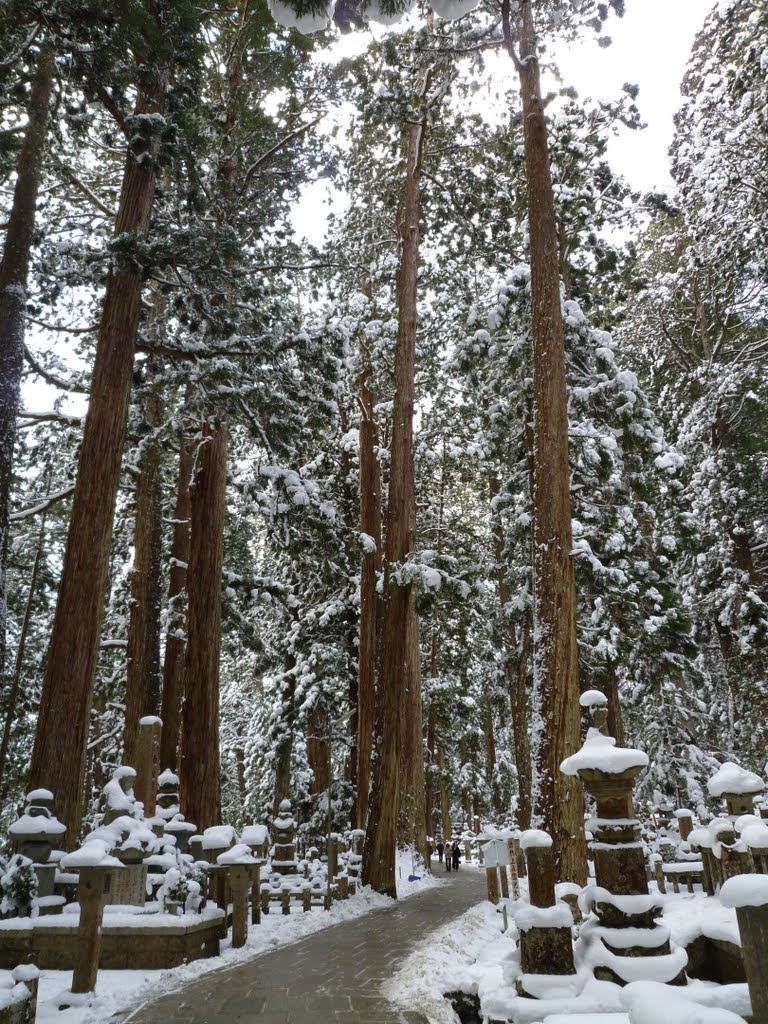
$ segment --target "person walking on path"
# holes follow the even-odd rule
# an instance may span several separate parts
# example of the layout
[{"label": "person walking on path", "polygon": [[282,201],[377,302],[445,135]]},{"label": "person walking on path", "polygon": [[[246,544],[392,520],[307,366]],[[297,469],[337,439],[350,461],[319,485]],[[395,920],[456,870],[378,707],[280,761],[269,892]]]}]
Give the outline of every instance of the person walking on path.
[{"label": "person walking on path", "polygon": [[444,855],[446,871],[450,872],[452,867],[451,848],[450,844],[446,843],[444,851]]},{"label": "person walking on path", "polygon": [[436,849],[438,856],[439,862],[442,863],[443,859],[443,855],[444,845],[442,840],[438,840],[436,845]]},{"label": "person walking on path", "polygon": [[458,870],[460,863],[460,859],[461,853],[459,843],[453,843],[452,854],[453,869]]}]

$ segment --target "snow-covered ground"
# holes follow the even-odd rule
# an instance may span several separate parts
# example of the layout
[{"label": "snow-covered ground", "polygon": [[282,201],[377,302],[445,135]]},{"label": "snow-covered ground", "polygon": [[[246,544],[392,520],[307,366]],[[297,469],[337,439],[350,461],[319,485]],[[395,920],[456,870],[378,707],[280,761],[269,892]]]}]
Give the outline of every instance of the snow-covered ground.
[{"label": "snow-covered ground", "polygon": [[[542,999],[520,999],[513,984],[520,971],[514,910],[529,904],[507,902],[509,927],[503,935],[501,913],[487,901],[475,906],[451,925],[435,930],[412,954],[383,990],[388,999],[406,1009],[423,1012],[433,1024],[459,1024],[459,1019],[442,995],[451,990],[480,996],[482,1012],[492,1020],[513,1020],[519,1024],[714,1024],[737,1024],[750,1009],[747,985],[721,985],[693,980],[683,989],[639,981],[624,988],[594,979],[588,952],[576,957],[577,976],[574,984],[569,981],[564,992],[558,994],[558,978],[549,979]],[[698,935],[739,943],[735,913],[715,899],[681,893],[664,896],[664,925],[670,929],[672,945],[685,946]]]},{"label": "snow-covered ground", "polygon": [[[247,946],[233,950],[229,939],[223,942],[219,956],[167,970],[103,970],[99,972],[96,991],[86,996],[73,996],[70,991],[71,971],[41,971],[37,1017],[38,1024],[100,1024],[116,1015],[124,1015],[144,1003],[176,989],[208,972],[235,965],[299,940],[331,925],[356,918],[374,909],[390,905],[392,901],[366,887],[349,900],[334,903],[329,913],[317,908],[306,914],[295,910],[288,916],[273,912],[262,917],[262,924],[250,926]],[[401,851],[397,865],[397,889],[399,898],[406,898],[445,882],[427,874],[414,883],[407,880],[414,872],[410,855]],[[10,972],[0,972],[0,981],[7,975],[10,979]]]}]

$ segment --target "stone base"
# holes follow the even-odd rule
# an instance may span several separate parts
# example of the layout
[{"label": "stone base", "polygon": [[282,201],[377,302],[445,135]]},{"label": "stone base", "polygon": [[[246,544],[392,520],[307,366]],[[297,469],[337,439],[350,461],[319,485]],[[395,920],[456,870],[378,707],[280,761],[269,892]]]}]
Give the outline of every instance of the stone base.
[{"label": "stone base", "polygon": [[573,962],[572,933],[570,928],[556,927],[534,927],[520,933],[521,970],[524,974],[541,975],[555,975],[562,976],[575,974]]},{"label": "stone base", "polygon": [[[99,964],[100,969],[165,969],[179,966],[186,962],[218,955],[221,923],[219,915],[194,920],[174,919],[167,925],[148,925],[133,928],[105,923],[102,928],[102,943]],[[0,969],[11,969],[21,963],[34,963],[41,969],[70,970],[74,968],[78,943],[78,931],[76,926],[53,925],[48,917],[28,923],[26,927],[0,928]]]},{"label": "stone base", "polygon": [[148,867],[143,864],[124,865],[120,870],[112,872],[110,889],[105,902],[110,905],[133,906],[144,906],[146,901],[146,894]]},{"label": "stone base", "polygon": [[722,984],[733,984],[746,983],[746,976],[741,947],[728,941],[714,939],[701,935],[685,947],[689,960],[686,970],[688,976],[694,979]]}]

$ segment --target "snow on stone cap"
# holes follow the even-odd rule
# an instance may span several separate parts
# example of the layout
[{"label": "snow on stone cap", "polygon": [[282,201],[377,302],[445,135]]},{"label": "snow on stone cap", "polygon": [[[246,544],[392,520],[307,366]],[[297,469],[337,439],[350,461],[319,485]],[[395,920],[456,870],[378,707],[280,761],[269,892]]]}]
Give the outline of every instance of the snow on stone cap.
[{"label": "snow on stone cap", "polygon": [[158,777],[158,785],[179,785],[180,781],[179,777],[169,769],[165,769]]},{"label": "snow on stone cap", "polygon": [[713,840],[712,836],[707,828],[699,828],[691,831],[688,838],[689,845],[711,849]]},{"label": "snow on stone cap", "polygon": [[768,876],[760,874],[741,874],[727,879],[723,884],[720,890],[719,896],[721,904],[730,908],[760,907],[768,904]]},{"label": "snow on stone cap", "polygon": [[579,703],[582,708],[589,708],[608,705],[608,699],[605,694],[596,689],[590,689],[581,694],[579,698]]},{"label": "snow on stone cap", "polygon": [[251,846],[260,846],[268,842],[269,838],[269,831],[266,825],[260,824],[252,824],[244,827],[241,834],[242,842]]},{"label": "snow on stone cap", "polygon": [[47,817],[43,815],[32,816],[26,813],[12,823],[9,829],[10,835],[37,835],[58,836],[66,832],[66,826],[54,817]]},{"label": "snow on stone cap", "polygon": [[563,901],[552,906],[544,908],[523,904],[514,916],[514,922],[520,932],[524,932],[536,928],[570,928],[573,924],[573,917],[569,906]]},{"label": "snow on stone cap", "polygon": [[757,774],[742,768],[734,762],[728,761],[721,765],[718,771],[708,780],[707,787],[710,795],[714,797],[722,797],[726,794],[745,795],[764,792],[765,784]]},{"label": "snow on stone cap", "polygon": [[228,848],[233,845],[236,839],[236,833],[234,827],[227,825],[218,825],[205,829],[202,839],[202,848],[205,850],[219,849],[224,847]]},{"label": "snow on stone cap", "polygon": [[244,843],[238,843],[230,849],[217,856],[217,864],[228,866],[237,865],[253,865],[257,863],[251,852],[250,848]]},{"label": "snow on stone cap", "polygon": [[677,819],[686,818],[693,818],[694,816],[693,811],[687,808],[681,808],[674,811],[674,815]]},{"label": "snow on stone cap", "polygon": [[753,824],[749,824],[741,830],[741,837],[743,841],[748,848],[763,851],[768,849],[768,826],[763,822],[757,822]]},{"label": "snow on stone cap", "polygon": [[39,978],[40,974],[39,968],[32,964],[23,964],[14,968],[12,972],[12,977],[15,982],[26,982],[33,981]]},{"label": "snow on stone cap", "polygon": [[717,1007],[707,1007],[690,1000],[679,991],[657,981],[634,981],[621,990],[621,1002],[628,1012],[630,1024],[744,1024],[743,1018],[734,1012]]},{"label": "snow on stone cap", "polygon": [[162,726],[162,719],[157,716],[145,716],[139,719],[139,726],[146,726],[157,725]]},{"label": "snow on stone cap", "polygon": [[122,867],[121,862],[110,855],[111,846],[102,839],[89,839],[77,850],[62,859],[61,865],[64,870],[77,869],[88,867]]},{"label": "snow on stone cap", "polygon": [[616,747],[615,737],[606,736],[595,729],[590,729],[581,749],[561,762],[560,771],[567,775],[576,776],[580,770],[596,770],[611,774],[619,774],[629,769],[646,767],[649,762],[648,755],[638,749]]},{"label": "snow on stone cap", "polygon": [[51,801],[55,798],[53,792],[47,789],[41,788],[33,790],[26,794],[25,799],[25,803],[29,804],[30,803],[38,800]]},{"label": "snow on stone cap", "polygon": [[539,849],[552,847],[553,843],[552,837],[545,831],[537,829],[529,829],[522,832],[520,843],[521,849],[525,850],[537,848]]}]

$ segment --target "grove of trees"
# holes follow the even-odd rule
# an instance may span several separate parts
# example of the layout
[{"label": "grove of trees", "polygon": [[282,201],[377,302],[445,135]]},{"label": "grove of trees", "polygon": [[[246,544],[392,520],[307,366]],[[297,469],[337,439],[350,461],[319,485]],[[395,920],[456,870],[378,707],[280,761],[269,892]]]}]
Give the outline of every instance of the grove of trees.
[{"label": "grove of trees", "polygon": [[[604,46],[621,1],[511,0],[417,8],[387,31],[368,32],[364,20],[398,13],[337,3],[334,23],[310,35],[277,24],[264,0],[0,0],[0,832],[29,787],[50,787],[73,845],[111,770],[134,759],[139,717],[162,716],[161,767],[180,772],[183,813],[198,826],[266,818],[289,795],[308,834],[323,831],[329,804],[335,828],[368,827],[363,874],[380,891],[394,893],[394,851],[475,817],[547,827],[557,838],[560,877],[583,881],[582,796],[557,766],[580,742],[578,692],[597,686],[609,696],[611,734],[649,752],[642,797],[696,806],[706,801],[703,779],[726,757],[763,770],[768,706],[768,384],[768,13],[760,0],[721,0],[704,21],[687,65],[671,155],[675,189],[637,195],[607,159],[611,133],[640,128],[642,97],[630,83],[618,97],[586,101],[555,73],[556,48],[585,35]],[[296,223],[321,182],[340,197],[316,246]],[[296,2],[274,10],[284,22],[317,23],[319,7]],[[338,33],[354,32],[355,56],[340,56]]]}]

